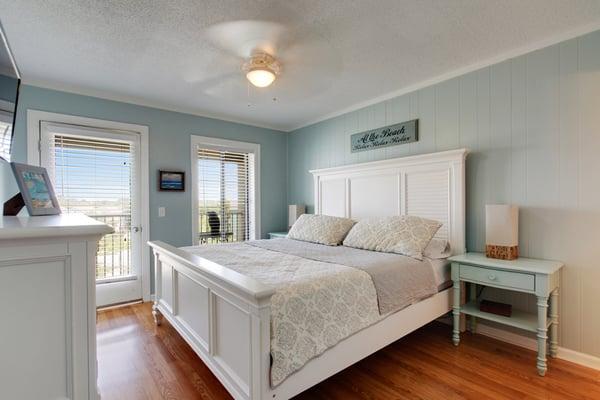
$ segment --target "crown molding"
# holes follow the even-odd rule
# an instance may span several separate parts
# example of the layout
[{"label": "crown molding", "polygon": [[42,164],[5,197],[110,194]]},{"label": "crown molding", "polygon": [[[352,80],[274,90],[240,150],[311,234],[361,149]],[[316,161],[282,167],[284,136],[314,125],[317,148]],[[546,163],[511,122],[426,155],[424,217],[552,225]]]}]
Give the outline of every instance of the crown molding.
[{"label": "crown molding", "polygon": [[361,102],[340,110],[322,116],[305,123],[298,125],[286,131],[291,132],[330,119],[388,100],[452,79],[502,62],[511,59],[572,39],[576,38],[595,31],[600,30],[600,21],[590,24],[552,36],[547,38],[500,54],[486,59],[422,81],[371,99]]},{"label": "crown molding", "polygon": [[112,93],[107,91],[95,89],[85,88],[73,85],[51,82],[45,80],[35,79],[27,79],[23,78],[23,84],[40,88],[53,90],[80,95],[145,107],[191,115],[199,117],[207,118],[265,129],[273,130],[279,133],[284,133],[289,132],[285,126],[281,126],[265,124],[261,124],[242,119],[237,119],[223,114],[202,112],[189,108],[176,106],[158,101],[154,101],[136,97]]}]

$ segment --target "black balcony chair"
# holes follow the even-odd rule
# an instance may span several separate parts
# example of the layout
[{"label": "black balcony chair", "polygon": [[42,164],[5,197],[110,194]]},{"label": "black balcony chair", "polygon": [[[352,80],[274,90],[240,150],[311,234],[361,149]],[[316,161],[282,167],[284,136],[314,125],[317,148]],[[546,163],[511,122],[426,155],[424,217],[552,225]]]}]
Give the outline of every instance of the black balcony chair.
[{"label": "black balcony chair", "polygon": [[200,243],[207,243],[210,238],[214,242],[225,241],[229,242],[229,238],[233,236],[233,232],[221,232],[221,223],[219,215],[214,211],[208,211],[207,214],[208,223],[210,230],[209,232],[204,232],[200,233]]}]

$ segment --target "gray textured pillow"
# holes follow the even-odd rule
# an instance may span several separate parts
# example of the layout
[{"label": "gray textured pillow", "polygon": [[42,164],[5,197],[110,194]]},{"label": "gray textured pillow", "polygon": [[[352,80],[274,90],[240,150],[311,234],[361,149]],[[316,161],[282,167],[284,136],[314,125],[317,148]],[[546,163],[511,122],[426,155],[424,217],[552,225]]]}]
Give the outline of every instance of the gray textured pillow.
[{"label": "gray textured pillow", "polygon": [[401,254],[422,260],[424,250],[437,231],[442,225],[440,222],[414,216],[395,216],[391,217],[369,218],[359,221],[351,230],[343,242],[345,246],[377,251]]},{"label": "gray textured pillow", "polygon": [[433,238],[429,243],[423,251],[423,256],[432,259],[445,259],[451,256],[452,254],[450,246],[447,240]]},{"label": "gray textured pillow", "polygon": [[336,246],[341,243],[355,223],[352,219],[322,215],[302,214],[291,228],[287,237],[292,239],[317,243]]}]

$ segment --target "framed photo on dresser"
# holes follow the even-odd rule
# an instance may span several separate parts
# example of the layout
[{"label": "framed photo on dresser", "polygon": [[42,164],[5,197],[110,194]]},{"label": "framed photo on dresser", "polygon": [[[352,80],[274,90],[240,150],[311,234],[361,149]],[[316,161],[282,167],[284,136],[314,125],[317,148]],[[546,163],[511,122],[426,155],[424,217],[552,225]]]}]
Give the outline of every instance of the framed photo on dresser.
[{"label": "framed photo on dresser", "polygon": [[61,210],[50,179],[46,169],[42,167],[12,162],[11,166],[17,182],[24,203],[30,216],[51,215],[61,214]]}]

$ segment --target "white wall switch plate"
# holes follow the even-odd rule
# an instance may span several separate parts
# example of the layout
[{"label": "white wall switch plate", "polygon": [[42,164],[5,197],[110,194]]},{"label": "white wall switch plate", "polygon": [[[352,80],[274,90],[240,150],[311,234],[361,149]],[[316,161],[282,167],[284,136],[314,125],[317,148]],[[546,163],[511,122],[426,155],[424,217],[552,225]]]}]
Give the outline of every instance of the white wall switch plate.
[{"label": "white wall switch plate", "polygon": [[166,213],[166,208],[163,206],[162,206],[158,208],[158,217],[165,217]]}]

